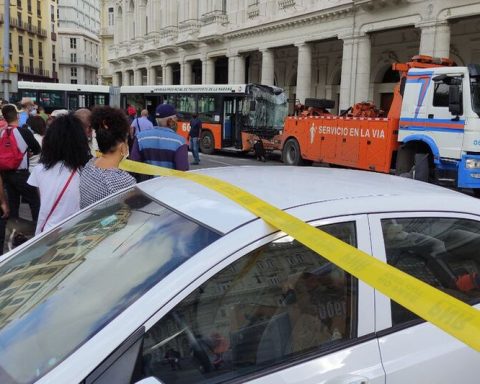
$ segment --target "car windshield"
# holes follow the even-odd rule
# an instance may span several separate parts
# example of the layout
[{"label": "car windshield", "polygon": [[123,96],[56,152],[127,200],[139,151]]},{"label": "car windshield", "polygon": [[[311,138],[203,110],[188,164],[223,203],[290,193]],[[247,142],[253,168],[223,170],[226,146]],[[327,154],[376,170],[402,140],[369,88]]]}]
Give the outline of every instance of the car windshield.
[{"label": "car windshield", "polygon": [[472,108],[475,113],[479,116],[480,116],[480,79],[479,77],[475,77],[471,79],[471,86],[472,104]]},{"label": "car windshield", "polygon": [[80,214],[0,265],[0,384],[31,383],[44,375],[95,334],[165,276],[193,255],[220,237],[220,235],[180,215],[152,200],[136,188],[110,199]]}]

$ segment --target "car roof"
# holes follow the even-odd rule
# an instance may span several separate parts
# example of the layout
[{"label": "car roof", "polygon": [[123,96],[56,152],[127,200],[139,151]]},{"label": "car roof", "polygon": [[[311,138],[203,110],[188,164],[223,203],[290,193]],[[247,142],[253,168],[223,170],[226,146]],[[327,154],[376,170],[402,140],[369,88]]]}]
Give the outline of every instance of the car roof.
[{"label": "car roof", "polygon": [[[430,210],[480,213],[480,210],[473,207],[478,205],[478,201],[472,197],[438,186],[401,177],[365,171],[319,167],[261,166],[243,166],[213,168],[197,170],[195,173],[205,174],[233,184],[283,210],[287,210],[297,207],[315,203],[322,203],[330,215],[338,215],[395,211]],[[170,207],[223,233],[227,232],[256,218],[253,214],[219,193],[188,180],[172,177],[161,177],[139,184],[139,188],[152,197]]]}]

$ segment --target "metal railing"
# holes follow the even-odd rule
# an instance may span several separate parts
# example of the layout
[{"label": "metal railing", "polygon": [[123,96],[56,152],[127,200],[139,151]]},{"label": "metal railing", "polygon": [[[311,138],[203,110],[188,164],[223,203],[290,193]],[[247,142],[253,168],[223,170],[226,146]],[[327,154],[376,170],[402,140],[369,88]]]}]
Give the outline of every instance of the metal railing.
[{"label": "metal railing", "polygon": [[24,66],[20,66],[19,64],[18,68],[18,72],[21,74],[27,74],[45,77],[49,77],[49,71],[47,70],[36,67]]},{"label": "metal railing", "polygon": [[202,21],[204,25],[216,24],[220,24],[223,25],[228,23],[228,16],[224,12],[219,10],[215,10],[215,11],[208,12],[202,15],[201,20]]}]

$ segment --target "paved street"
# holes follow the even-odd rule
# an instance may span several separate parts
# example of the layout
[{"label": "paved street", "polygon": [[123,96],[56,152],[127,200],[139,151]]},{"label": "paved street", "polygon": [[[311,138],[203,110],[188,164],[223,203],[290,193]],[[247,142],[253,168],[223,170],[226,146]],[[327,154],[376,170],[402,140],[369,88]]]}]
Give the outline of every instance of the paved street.
[{"label": "paved street", "polygon": [[[274,153],[269,156],[266,162],[262,162],[255,159],[253,153],[247,153],[249,154],[219,152],[212,155],[208,155],[200,154],[201,161],[200,165],[191,165],[190,169],[195,170],[193,169],[207,168],[231,166],[246,166],[283,165],[280,158],[280,153]],[[189,162],[193,161],[192,154],[189,152]]]}]

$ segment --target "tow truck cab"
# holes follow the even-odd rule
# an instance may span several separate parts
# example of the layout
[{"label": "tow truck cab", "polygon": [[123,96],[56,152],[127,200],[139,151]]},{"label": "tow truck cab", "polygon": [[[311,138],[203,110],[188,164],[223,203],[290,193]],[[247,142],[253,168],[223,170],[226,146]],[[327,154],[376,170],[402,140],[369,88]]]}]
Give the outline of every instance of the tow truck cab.
[{"label": "tow truck cab", "polygon": [[398,139],[400,146],[398,151],[396,169],[398,175],[407,172],[417,173],[415,178],[427,181],[432,178],[439,182],[454,182],[458,188],[473,188],[476,194],[480,195],[480,65],[474,64],[465,67],[451,66],[427,68],[413,68],[409,70],[402,86],[403,87]]}]

